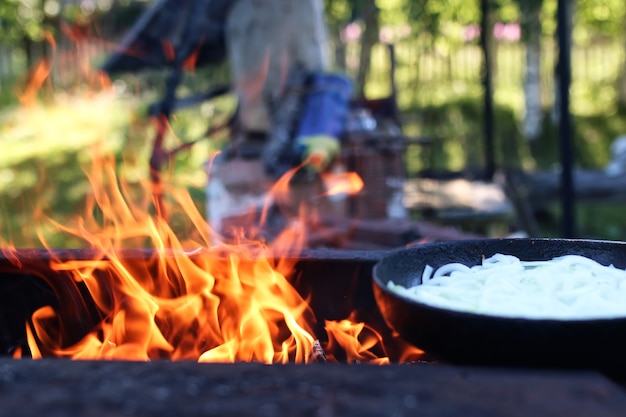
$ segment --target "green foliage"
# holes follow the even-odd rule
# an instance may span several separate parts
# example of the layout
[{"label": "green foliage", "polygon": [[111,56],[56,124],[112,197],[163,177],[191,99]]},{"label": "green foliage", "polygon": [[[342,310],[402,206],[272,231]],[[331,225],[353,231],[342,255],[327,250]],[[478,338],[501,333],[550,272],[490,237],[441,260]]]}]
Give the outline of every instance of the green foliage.
[{"label": "green foliage", "polygon": [[[411,108],[406,110],[405,116],[408,121],[407,129],[412,129],[412,124],[418,128],[418,134],[432,138],[434,142],[431,149],[424,152],[426,158],[409,160],[408,171],[412,174],[429,167],[436,170],[449,170],[458,171],[483,167],[485,151],[483,136],[483,109],[481,97],[464,97],[466,98],[451,99],[443,103]],[[528,145],[518,130],[515,115],[509,106],[495,105],[495,155],[499,165],[511,168],[518,168],[533,164]]]},{"label": "green foliage", "polygon": [[325,0],[326,23],[330,31],[334,33],[340,30],[353,19],[354,0]]},{"label": "green foliage", "polygon": [[[30,108],[5,108],[0,113],[0,143],[4,144],[0,158],[0,241],[10,241],[18,247],[41,246],[37,233],[42,232],[53,247],[77,247],[85,242],[68,240],[67,235],[61,234],[49,227],[49,221],[41,218],[41,214],[48,215],[63,225],[75,224],[77,217],[84,214],[86,197],[93,191],[84,170],[89,170],[93,161],[92,152],[97,149],[107,154],[112,154],[120,164],[119,177],[133,187],[149,177],[147,162],[150,156],[154,127],[147,118],[141,102],[135,97],[112,98],[108,93],[84,98],[60,99],[52,105],[36,105]],[[204,187],[207,179],[202,166],[216,146],[213,141],[207,140],[196,144],[191,150],[180,152],[166,171],[180,187],[190,190],[199,205],[204,204]],[[170,149],[184,141],[196,138],[207,126],[207,109],[195,108],[179,112],[172,124],[172,133],[168,136],[166,146]],[[232,109],[231,103],[215,103],[227,108]]]},{"label": "green foliage", "polygon": [[0,44],[13,45],[25,38],[34,41],[42,41],[45,33],[49,32],[56,35],[60,32],[59,23],[61,19],[83,25],[88,24],[95,18],[103,17],[110,13],[115,14],[114,18],[120,27],[125,27],[134,22],[139,14],[151,0],[128,0],[113,2],[101,1],[90,3],[94,9],[81,5],[77,2],[69,2],[61,0],[0,0]]},{"label": "green foliage", "polygon": [[16,0],[6,0],[0,3],[0,43],[7,43],[14,39],[16,39],[18,34],[16,25],[17,17]]},{"label": "green foliage", "polygon": [[[454,26],[463,26],[480,23],[480,10],[478,1],[450,0],[326,0],[327,15],[330,26],[344,25],[352,20],[364,6],[365,3],[375,1],[380,10],[381,25],[391,25],[410,24],[416,34],[427,34],[434,39],[440,37],[449,37],[450,33],[445,29]],[[575,28],[579,39],[593,35],[610,36],[622,36],[624,32],[624,21],[626,17],[626,3],[621,0],[580,0],[575,2]],[[556,20],[557,0],[490,0],[490,6],[495,13],[497,21],[510,23],[519,22],[524,25],[524,16],[537,8],[541,8],[542,24],[542,34],[550,36],[556,32]]]},{"label": "green foliage", "polygon": [[0,43],[6,44],[10,44],[17,41],[26,36],[32,39],[40,39],[42,36],[42,23],[44,16],[38,0],[5,0],[0,3]]},{"label": "green foliage", "polygon": [[576,23],[579,29],[587,31],[596,35],[611,36],[622,36],[624,33],[624,21],[626,13],[626,3],[622,0],[580,0],[576,2]]},{"label": "green foliage", "polygon": [[526,5],[532,5],[533,3],[537,3],[540,5],[543,0],[520,0],[516,1],[506,0],[500,0],[495,2],[494,7],[498,16],[498,20],[502,22],[509,23],[519,22],[523,16],[523,13],[521,12],[521,8]]}]

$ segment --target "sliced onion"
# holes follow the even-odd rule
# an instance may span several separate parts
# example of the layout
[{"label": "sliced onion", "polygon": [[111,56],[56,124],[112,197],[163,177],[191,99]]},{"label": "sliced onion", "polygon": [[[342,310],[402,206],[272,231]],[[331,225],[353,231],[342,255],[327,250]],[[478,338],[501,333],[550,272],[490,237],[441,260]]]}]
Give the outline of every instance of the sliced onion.
[{"label": "sliced onion", "polygon": [[592,259],[578,255],[566,255],[546,261],[523,261],[512,255],[496,254],[483,260],[481,264],[471,267],[454,262],[443,265],[435,270],[430,265],[426,266],[422,275],[422,284],[408,288],[389,282],[388,287],[402,295],[420,302],[438,307],[487,315],[540,319],[587,319],[626,317],[626,271],[611,265],[605,266]]}]

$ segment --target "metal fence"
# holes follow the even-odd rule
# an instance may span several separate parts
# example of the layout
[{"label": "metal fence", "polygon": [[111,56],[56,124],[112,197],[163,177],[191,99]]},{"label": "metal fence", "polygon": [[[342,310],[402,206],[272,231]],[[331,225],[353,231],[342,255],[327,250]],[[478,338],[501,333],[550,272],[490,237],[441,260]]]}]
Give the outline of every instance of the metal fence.
[{"label": "metal fence", "polygon": [[[473,43],[443,47],[432,47],[417,39],[406,39],[395,43],[396,59],[396,69],[395,74],[399,104],[402,109],[425,106],[452,99],[480,94],[481,90],[480,83],[482,56],[479,46]],[[572,50],[572,109],[582,111],[589,101],[598,101],[600,106],[616,99],[616,82],[624,67],[624,48],[620,39],[616,39],[582,45],[577,43]],[[111,50],[106,44],[92,39],[79,43],[60,43],[55,58],[52,79],[61,88],[86,79],[95,62],[101,60]],[[505,102],[514,107],[522,106],[525,53],[524,44],[513,42],[498,42],[495,47],[496,67],[494,73],[494,88],[496,101]],[[378,44],[373,49],[371,68],[366,90],[368,97],[384,96],[390,93],[389,75],[390,65],[386,45]],[[554,81],[554,71],[558,49],[550,38],[543,42],[541,54],[542,58],[541,72],[543,101],[548,105],[553,101]],[[5,47],[1,51],[3,64],[0,69],[0,83],[20,78],[29,71],[23,59],[13,60],[16,65],[8,65],[11,51]],[[359,55],[359,44],[346,44],[345,66],[347,73],[356,77]]]},{"label": "metal fence", "polygon": [[[419,107],[436,103],[440,100],[480,93],[482,54],[478,44],[468,44],[443,48],[428,47],[416,40],[404,40],[395,44],[396,58],[396,82],[400,107],[405,108],[414,106]],[[583,105],[576,100],[587,100],[615,98],[615,88],[617,80],[624,67],[624,49],[619,39],[574,46],[572,50],[572,105],[574,109]],[[525,59],[525,47],[522,43],[502,42],[495,45],[496,65],[494,71],[494,88],[497,102],[499,97],[505,100],[507,96],[522,96]],[[387,47],[379,43],[374,49],[370,75],[366,92],[374,96],[389,94],[389,63]],[[545,40],[542,45],[541,56],[541,75],[544,103],[551,103],[553,99],[555,66],[558,50],[553,40]],[[350,62],[356,62],[354,54],[358,54],[358,47],[347,48],[346,68],[350,74],[357,70]],[[608,95],[613,97],[598,97]]]}]

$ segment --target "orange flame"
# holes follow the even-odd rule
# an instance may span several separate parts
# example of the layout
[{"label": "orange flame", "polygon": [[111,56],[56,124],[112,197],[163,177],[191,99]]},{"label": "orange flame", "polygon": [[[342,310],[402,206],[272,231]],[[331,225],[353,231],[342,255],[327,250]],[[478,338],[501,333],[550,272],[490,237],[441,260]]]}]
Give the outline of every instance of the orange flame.
[{"label": "orange flame", "polygon": [[194,51],[186,58],[185,59],[183,65],[183,69],[188,70],[186,71],[193,72],[196,68],[196,67],[198,56],[200,52],[200,47],[198,47],[194,49]]},{"label": "orange flame", "polygon": [[[93,198],[88,211],[100,211],[101,221],[91,218],[80,218],[74,228],[56,223],[59,230],[83,239],[99,252],[96,260],[53,261],[54,270],[68,272],[75,281],[85,285],[104,319],[91,333],[77,344],[67,347],[58,342],[56,331],[49,323],[56,321],[56,313],[48,307],[38,310],[32,318],[33,327],[29,345],[34,353],[39,350],[58,356],[86,359],[124,359],[145,360],[163,357],[174,359],[194,359],[202,361],[258,361],[266,363],[294,361],[305,362],[314,339],[304,315],[310,314],[307,303],[290,284],[283,273],[272,262],[271,249],[254,242],[236,246],[212,247],[207,245],[211,231],[203,222],[188,194],[171,189],[169,194],[185,212],[187,219],[197,226],[198,240],[179,240],[166,220],[149,214],[150,199],[143,199],[142,204],[132,205],[132,191],[116,179],[114,167],[109,162],[89,175],[93,190]],[[155,258],[145,267],[130,263],[119,256],[120,248],[146,245],[170,253]]]},{"label": "orange flame", "polygon": [[[349,320],[342,320],[337,322],[327,321],[325,327],[330,336],[332,341],[341,346],[346,353],[348,363],[361,362],[369,362],[381,364],[388,364],[390,360],[386,357],[379,358],[369,350],[377,346],[382,340],[381,336],[372,329],[366,329],[365,323],[355,323]],[[363,342],[358,338],[363,334]],[[363,331],[369,330],[370,335]]]},{"label": "orange flame", "polygon": [[[20,103],[26,106],[30,106],[34,103],[36,94],[38,93],[48,78],[52,70],[51,59],[47,57],[41,59],[35,68],[29,72],[27,83],[23,91],[16,94]],[[51,49],[51,55],[54,56],[56,49],[56,42],[50,32],[45,32],[44,36]]]},{"label": "orange flame", "polygon": [[161,42],[163,52],[165,57],[168,62],[172,62],[174,61],[176,56],[174,48],[172,42],[164,38]]},{"label": "orange flame", "polygon": [[325,328],[330,338],[328,349],[335,351],[335,345],[339,346],[345,355],[345,360],[349,363],[359,363],[363,362],[382,365],[390,363],[389,358],[390,354],[389,349],[397,350],[393,356],[397,356],[399,362],[416,362],[423,356],[424,352],[401,339],[399,335],[395,332],[385,337],[374,329],[358,320],[353,312],[347,319],[336,321],[325,321]]},{"label": "orange flame", "polygon": [[[188,193],[169,184],[162,185],[172,208],[169,220],[152,214],[148,182],[137,189],[117,178],[113,161],[94,158],[94,167],[88,175],[93,190],[85,214],[72,225],[52,222],[59,231],[81,239],[95,251],[90,260],[53,260],[50,265],[54,271],[68,275],[77,285],[85,288],[98,311],[99,319],[90,324],[91,330],[76,341],[66,334],[67,318],[48,305],[34,312],[27,329],[27,342],[33,358],[60,357],[83,359],[149,360],[162,358],[206,362],[252,361],[266,363],[309,362],[316,337],[312,330],[316,319],[306,299],[297,291],[288,278],[293,272],[294,258],[286,255],[301,250],[303,230],[297,226],[287,227],[277,239],[277,244],[271,247],[256,241],[247,240],[211,246],[215,232],[206,223]],[[366,337],[362,343],[359,335],[376,332],[364,331],[364,325],[346,320],[325,323],[332,343],[344,349],[349,360],[387,364],[388,360],[368,351],[379,343],[379,337]],[[122,255],[125,248],[154,247],[152,258],[138,262]],[[185,220],[189,227],[177,235],[171,225]],[[279,189],[285,179],[276,183]]]},{"label": "orange flame", "polygon": [[325,194],[329,196],[341,194],[354,195],[359,193],[364,188],[364,183],[361,177],[355,172],[342,172],[338,173],[332,172],[322,174],[322,177],[326,190]]}]

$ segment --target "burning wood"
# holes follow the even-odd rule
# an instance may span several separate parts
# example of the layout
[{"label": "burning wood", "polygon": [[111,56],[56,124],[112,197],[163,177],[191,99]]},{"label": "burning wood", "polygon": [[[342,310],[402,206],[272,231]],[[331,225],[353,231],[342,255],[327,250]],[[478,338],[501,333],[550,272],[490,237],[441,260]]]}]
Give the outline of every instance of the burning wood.
[{"label": "burning wood", "polygon": [[309,362],[318,363],[322,363],[327,361],[326,353],[325,352],[318,338],[317,340],[315,340],[312,346],[311,351]]}]

